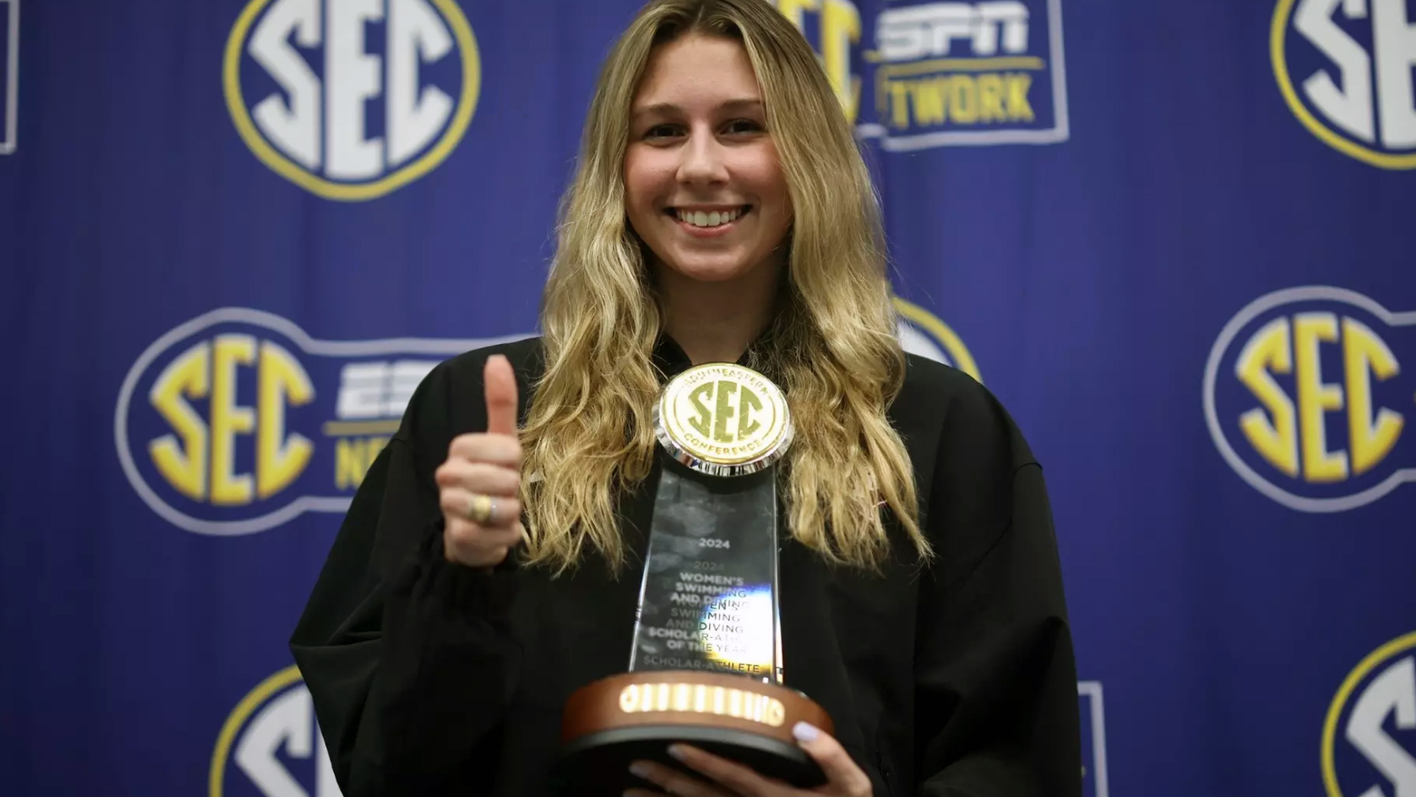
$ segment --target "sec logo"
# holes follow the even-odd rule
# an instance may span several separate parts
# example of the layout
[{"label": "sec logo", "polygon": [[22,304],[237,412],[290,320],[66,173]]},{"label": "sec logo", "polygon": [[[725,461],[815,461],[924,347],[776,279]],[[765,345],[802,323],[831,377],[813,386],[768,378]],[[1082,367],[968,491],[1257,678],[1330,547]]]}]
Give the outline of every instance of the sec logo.
[{"label": "sec logo", "polygon": [[1398,797],[1416,794],[1416,748],[1411,744],[1416,726],[1416,633],[1411,633],[1386,643],[1368,656],[1348,675],[1331,703],[1324,725],[1321,751],[1323,779],[1328,797],[1378,797],[1393,793]]},{"label": "sec logo", "polygon": [[1280,0],[1275,7],[1270,34],[1271,59],[1277,83],[1291,111],[1310,132],[1338,151],[1372,165],[1388,169],[1416,169],[1416,93],[1411,72],[1416,65],[1416,26],[1409,14],[1407,0]]},{"label": "sec logo", "polygon": [[1204,376],[1204,412],[1213,441],[1226,462],[1250,485],[1280,504],[1305,512],[1340,512],[1367,504],[1416,479],[1416,438],[1406,432],[1406,416],[1412,408],[1416,385],[1401,364],[1416,361],[1416,312],[1393,312],[1367,296],[1336,287],[1312,286],[1278,291],[1253,301],[1229,321],[1212,348]]},{"label": "sec logo", "polygon": [[459,143],[472,117],[480,89],[480,61],[474,34],[458,5],[448,0],[251,0],[234,24],[225,49],[223,87],[228,109],[241,138],[264,164],[299,186],[328,199],[352,201],[373,199],[418,179],[439,165]]},{"label": "sec logo", "polygon": [[181,324],[157,339],[138,356],[121,385],[114,415],[114,444],[124,473],[133,489],[154,512],[179,528],[199,534],[225,536],[249,534],[277,527],[307,512],[343,513],[372,463],[399,425],[408,401],[427,374],[446,357],[524,335],[489,339],[415,339],[336,341],[315,339],[288,319],[249,308],[220,308]]},{"label": "sec logo", "polygon": [[340,791],[334,777],[327,750],[315,719],[312,699],[296,666],[290,666],[266,679],[244,697],[228,717],[219,734],[209,773],[209,797],[340,797]]},{"label": "sec logo", "polygon": [[964,342],[951,328],[935,315],[922,307],[896,297],[894,304],[898,316],[897,335],[905,351],[934,360],[966,372],[979,382],[983,381],[977,364]]}]

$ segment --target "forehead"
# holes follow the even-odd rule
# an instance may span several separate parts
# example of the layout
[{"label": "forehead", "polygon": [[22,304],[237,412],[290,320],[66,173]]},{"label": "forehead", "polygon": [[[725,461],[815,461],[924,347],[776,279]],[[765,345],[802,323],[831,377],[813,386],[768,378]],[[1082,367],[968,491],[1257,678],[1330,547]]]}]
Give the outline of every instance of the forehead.
[{"label": "forehead", "polygon": [[760,91],[746,51],[740,42],[731,38],[691,34],[659,46],[652,52],[634,99],[634,108],[658,104],[673,104],[685,109],[710,108],[730,99],[760,98]]}]

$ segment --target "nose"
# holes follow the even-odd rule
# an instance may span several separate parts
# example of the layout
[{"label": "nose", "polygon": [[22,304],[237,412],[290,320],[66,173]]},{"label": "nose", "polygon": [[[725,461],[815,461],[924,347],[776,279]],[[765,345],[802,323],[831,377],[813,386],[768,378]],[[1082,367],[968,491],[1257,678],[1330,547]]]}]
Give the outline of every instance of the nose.
[{"label": "nose", "polygon": [[681,149],[681,157],[677,177],[680,182],[687,185],[710,185],[727,181],[727,172],[722,145],[711,132],[693,131]]}]

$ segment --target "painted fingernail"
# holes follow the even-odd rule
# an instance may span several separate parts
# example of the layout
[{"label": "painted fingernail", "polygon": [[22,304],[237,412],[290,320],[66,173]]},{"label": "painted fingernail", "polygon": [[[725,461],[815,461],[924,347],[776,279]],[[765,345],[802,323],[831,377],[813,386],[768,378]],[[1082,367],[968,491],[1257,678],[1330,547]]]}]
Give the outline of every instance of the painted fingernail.
[{"label": "painted fingernail", "polygon": [[650,769],[648,765],[643,762],[635,762],[630,765],[629,770],[632,774],[638,777],[648,779]]},{"label": "painted fingernail", "polygon": [[684,747],[676,744],[668,747],[668,754],[679,761],[685,761],[687,755]]},{"label": "painted fingernail", "polygon": [[793,735],[797,740],[805,742],[813,741],[818,738],[820,731],[814,726],[805,722],[798,722],[793,727]]}]

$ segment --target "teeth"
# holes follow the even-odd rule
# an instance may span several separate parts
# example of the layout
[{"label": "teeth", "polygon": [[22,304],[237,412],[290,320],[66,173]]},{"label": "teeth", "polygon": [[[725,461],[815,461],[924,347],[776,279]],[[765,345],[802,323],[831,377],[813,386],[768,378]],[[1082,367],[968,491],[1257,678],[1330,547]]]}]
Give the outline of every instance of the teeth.
[{"label": "teeth", "polygon": [[710,212],[677,210],[676,213],[679,220],[697,227],[715,227],[732,221],[740,217],[742,213],[741,208],[725,212]]}]

